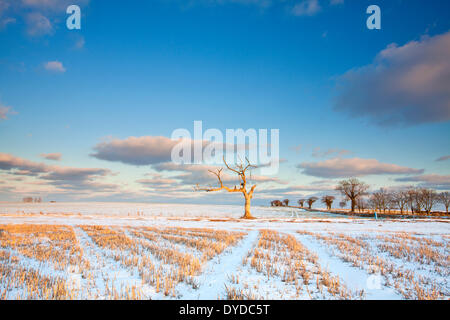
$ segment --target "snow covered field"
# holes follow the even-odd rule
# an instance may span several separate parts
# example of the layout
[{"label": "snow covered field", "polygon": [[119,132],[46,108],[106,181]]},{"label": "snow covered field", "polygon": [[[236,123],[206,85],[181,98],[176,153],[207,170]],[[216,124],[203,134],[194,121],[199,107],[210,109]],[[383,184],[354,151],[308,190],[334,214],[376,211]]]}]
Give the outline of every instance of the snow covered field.
[{"label": "snow covered field", "polygon": [[448,278],[450,271],[450,227],[446,219],[414,220],[379,220],[347,217],[282,208],[254,207],[252,213],[260,219],[246,221],[238,219],[242,214],[242,206],[108,203],[46,203],[38,204],[0,203],[0,299],[278,299],[446,299],[450,297]]},{"label": "snow covered field", "polygon": [[[0,202],[0,214],[37,214],[41,213],[50,214],[58,214],[92,216],[105,216],[120,217],[142,215],[140,216],[181,217],[238,218],[242,216],[243,212],[243,206],[233,205],[208,205],[186,204],[162,204],[140,203],[98,203],[94,202],[88,203],[24,203]],[[270,218],[279,217],[291,217],[294,210],[287,208],[275,208],[254,206],[252,209],[252,214],[258,217]],[[342,217],[342,215],[336,215],[320,213],[314,214],[299,210],[295,210],[300,216],[317,217],[331,216]]]}]

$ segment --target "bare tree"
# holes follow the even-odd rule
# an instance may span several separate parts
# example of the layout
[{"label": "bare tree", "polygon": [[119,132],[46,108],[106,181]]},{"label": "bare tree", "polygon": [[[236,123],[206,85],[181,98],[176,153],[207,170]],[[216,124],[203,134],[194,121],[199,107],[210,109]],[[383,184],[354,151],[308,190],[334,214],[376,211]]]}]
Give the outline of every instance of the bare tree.
[{"label": "bare tree", "polygon": [[333,196],[326,195],[322,197],[321,202],[325,204],[327,208],[327,210],[331,210],[331,208],[332,204],[335,199],[335,197]]},{"label": "bare tree", "polygon": [[271,206],[276,207],[282,206],[282,202],[279,200],[274,200],[272,201],[271,202]]},{"label": "bare tree", "polygon": [[24,203],[32,203],[33,202],[33,198],[31,197],[24,197],[23,200]]},{"label": "bare tree", "polygon": [[365,195],[367,190],[369,186],[363,182],[355,178],[351,178],[347,180],[340,181],[336,189],[338,191],[349,200],[351,201],[351,212],[355,211],[356,204],[356,200],[361,196]]},{"label": "bare tree", "polygon": [[370,203],[372,207],[374,210],[386,212],[386,210],[390,208],[390,196],[386,189],[382,188],[378,191],[373,193],[370,198]]},{"label": "bare tree", "polygon": [[241,217],[245,219],[250,219],[254,218],[251,214],[250,209],[251,205],[251,201],[256,185],[254,185],[247,191],[247,170],[254,168],[256,166],[251,165],[247,158],[246,159],[247,164],[245,165],[242,163],[237,165],[233,168],[229,166],[225,160],[225,156],[223,159],[224,163],[228,170],[233,172],[238,175],[240,182],[240,187],[235,186],[231,188],[223,184],[221,175],[224,168],[217,169],[216,171],[208,170],[217,177],[220,186],[215,188],[211,187],[199,187],[198,184],[195,188],[196,191],[200,191],[213,192],[218,191],[225,190],[231,193],[243,193],[245,200],[245,210],[244,215]]},{"label": "bare tree", "polygon": [[305,203],[306,199],[301,199],[299,200],[298,201],[298,205],[299,203],[300,207],[304,207],[304,201]]},{"label": "bare tree", "polygon": [[346,201],[340,201],[339,204],[339,206],[343,209],[346,205]]},{"label": "bare tree", "polygon": [[283,206],[283,202],[279,200],[275,200],[274,203],[274,204],[276,207],[280,207]]},{"label": "bare tree", "polygon": [[425,188],[421,188],[418,192],[418,198],[422,208],[428,213],[426,214],[430,214],[433,207],[438,200],[438,198],[437,194],[435,190]]},{"label": "bare tree", "polygon": [[408,199],[408,204],[412,214],[417,210],[415,206],[415,205],[417,198],[417,193],[415,189],[414,188],[410,188],[406,191]]},{"label": "bare tree", "polygon": [[400,209],[400,212],[402,215],[407,205],[409,200],[409,196],[407,191],[402,190],[400,191],[394,192],[391,199],[392,203],[398,208]]},{"label": "bare tree", "polygon": [[289,199],[284,199],[283,202],[284,206],[288,206],[289,204]]},{"label": "bare tree", "polygon": [[448,209],[450,204],[450,196],[449,192],[443,192],[439,194],[439,201],[444,205],[446,209],[446,213],[448,213]]},{"label": "bare tree", "polygon": [[377,198],[372,194],[372,196],[371,194],[368,200],[368,204],[369,208],[373,210],[373,211],[377,211],[379,210]]},{"label": "bare tree", "polygon": [[314,202],[315,202],[319,199],[316,197],[311,197],[307,199],[307,201],[309,209],[311,209]]},{"label": "bare tree", "polygon": [[422,211],[422,204],[421,195],[420,197],[421,192],[419,188],[410,187],[407,191],[408,200],[408,204],[412,213],[416,212],[419,213]]},{"label": "bare tree", "polygon": [[362,197],[358,197],[358,199],[356,201],[356,206],[359,211],[360,212],[364,212],[365,208],[366,210],[367,204],[367,200]]}]

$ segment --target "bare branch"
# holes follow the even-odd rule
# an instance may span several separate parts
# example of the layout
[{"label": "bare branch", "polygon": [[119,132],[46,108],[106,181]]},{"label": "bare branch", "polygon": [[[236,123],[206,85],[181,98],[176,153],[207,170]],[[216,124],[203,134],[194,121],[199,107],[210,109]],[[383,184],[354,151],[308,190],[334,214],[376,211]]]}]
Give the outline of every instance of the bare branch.
[{"label": "bare branch", "polygon": [[250,212],[250,204],[256,185],[253,185],[248,192],[246,186],[247,183],[246,170],[255,166],[251,165],[248,159],[246,157],[247,164],[245,167],[242,163],[236,166],[236,169],[230,167],[226,161],[224,156],[223,158],[224,164],[229,170],[237,174],[242,182],[241,183],[239,188],[235,186],[232,188],[224,185],[222,179],[222,169],[216,169],[218,171],[208,170],[218,178],[219,186],[215,188],[213,187],[199,187],[198,183],[194,189],[196,191],[201,191],[212,192],[216,191],[225,190],[228,192],[233,193],[239,192],[243,194],[245,199],[245,213],[243,217],[247,219],[253,218]]}]

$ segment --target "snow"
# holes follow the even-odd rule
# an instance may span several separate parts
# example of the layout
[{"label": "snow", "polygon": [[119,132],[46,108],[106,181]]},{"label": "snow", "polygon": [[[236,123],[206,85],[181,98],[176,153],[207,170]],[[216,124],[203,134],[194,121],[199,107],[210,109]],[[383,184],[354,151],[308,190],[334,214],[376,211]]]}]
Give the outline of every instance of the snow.
[{"label": "snow", "polygon": [[[108,256],[107,252],[101,250],[95,245],[90,237],[80,228],[74,228],[77,237],[83,249],[84,257],[87,258],[91,267],[96,272],[92,272],[93,277],[90,281],[94,281],[94,287],[98,289],[94,296],[88,291],[84,293],[80,292],[78,298],[99,299],[107,299],[107,293],[104,289],[108,286],[118,288],[124,288],[128,286],[137,286],[143,293],[143,297],[148,299],[155,295],[155,290],[150,286],[141,284],[141,280],[136,271],[127,269],[121,266]],[[71,280],[76,282],[80,288],[86,286],[86,282],[83,286],[81,283],[89,281],[82,279],[82,275],[78,273],[73,273],[71,276]],[[105,279],[112,279],[110,283],[106,283]]]},{"label": "snow", "polygon": [[[302,245],[318,256],[318,263],[332,275],[338,276],[347,287],[353,291],[364,290],[364,299],[404,299],[401,293],[393,287],[389,277],[380,279],[368,269],[357,267],[344,260],[333,247],[309,235],[297,233],[303,231],[319,234],[343,234],[354,237],[365,237],[374,256],[385,259],[395,266],[414,273],[430,282],[439,283],[447,300],[450,289],[446,277],[450,272],[449,264],[443,266],[440,275],[433,262],[421,263],[394,257],[378,248],[383,240],[377,239],[377,235],[393,235],[397,232],[404,232],[420,238],[432,239],[442,244],[435,252],[448,257],[450,234],[450,225],[447,219],[431,219],[379,220],[321,213],[289,208],[253,207],[252,214],[259,219],[251,220],[241,220],[243,206],[225,205],[201,205],[126,203],[0,203],[0,225],[19,224],[39,224],[72,226],[86,259],[91,267],[87,276],[74,265],[61,272],[50,265],[22,255],[12,249],[3,248],[20,260],[20,266],[40,271],[43,275],[62,277],[67,280],[68,287],[76,293],[75,298],[86,299],[110,299],[112,294],[106,290],[107,286],[125,290],[134,286],[142,299],[226,299],[225,287],[234,286],[243,290],[253,290],[255,297],[283,299],[333,298],[327,294],[311,294],[314,284],[307,291],[295,292],[294,286],[276,277],[270,278],[241,262],[255,246],[262,229],[274,230],[282,234],[293,235]],[[124,233],[131,238],[130,228],[152,227],[163,228],[203,228],[247,233],[236,245],[228,247],[225,251],[202,264],[200,273],[194,277],[195,286],[184,282],[176,284],[176,296],[165,296],[148,283],[144,283],[137,268],[123,265],[116,258],[118,252],[98,247],[84,230],[78,226],[97,225],[109,226]],[[176,250],[200,257],[200,252],[184,245],[161,241],[161,245],[169,245]],[[163,266],[157,259],[149,254],[156,267]],[[10,298],[23,289],[17,288],[9,293]],[[239,275],[239,284],[231,279]],[[3,285],[0,281],[0,293]]]},{"label": "snow", "polygon": [[[77,203],[28,203],[0,202],[0,214],[9,214],[13,213],[18,214],[54,214],[77,215],[94,217],[99,216],[124,217],[128,216],[161,217],[192,217],[225,218],[240,218],[243,214],[243,206],[235,205],[217,205],[195,204],[170,204],[148,203],[125,203],[99,202]],[[254,206],[251,211],[255,216],[267,218],[293,217],[342,217],[342,215],[337,215],[322,213],[313,213],[298,209],[290,208],[277,208]]]},{"label": "snow", "polygon": [[241,243],[232,250],[225,253],[220,256],[215,258],[208,263],[201,277],[198,277],[199,288],[195,291],[191,290],[183,295],[182,298],[189,300],[195,299],[202,300],[207,300],[216,299],[222,295],[224,290],[224,285],[229,277],[239,269],[242,259],[252,247],[258,236],[258,231],[252,230]]},{"label": "snow", "polygon": [[395,300],[402,299],[400,295],[396,293],[393,289],[389,288],[382,284],[379,286],[374,286],[368,285],[374,276],[361,269],[356,268],[332,255],[327,249],[317,241],[308,236],[300,235],[296,235],[303,244],[309,249],[317,253],[319,257],[319,262],[335,275],[339,275],[347,285],[357,290],[364,290],[366,299],[375,300],[379,299],[388,300]]}]

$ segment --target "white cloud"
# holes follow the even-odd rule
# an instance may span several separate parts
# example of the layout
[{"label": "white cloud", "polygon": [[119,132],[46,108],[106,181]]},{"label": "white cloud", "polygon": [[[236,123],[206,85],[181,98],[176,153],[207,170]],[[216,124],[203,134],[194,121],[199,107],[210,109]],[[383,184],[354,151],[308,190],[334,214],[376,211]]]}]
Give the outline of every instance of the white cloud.
[{"label": "white cloud", "polygon": [[316,149],[315,147],[312,153],[312,156],[318,158],[323,158],[335,155],[336,156],[342,156],[346,155],[351,154],[351,151],[343,149],[329,149],[324,151],[320,151],[320,147],[317,147]]},{"label": "white cloud", "polygon": [[98,144],[94,147],[95,153],[90,155],[98,159],[116,162],[120,162],[133,165],[147,165],[169,161],[171,158],[171,153],[172,149],[178,142],[166,137],[158,136],[145,136],[141,137],[130,137],[122,140],[118,139],[113,139]]},{"label": "white cloud", "polygon": [[39,163],[4,153],[0,153],[0,170],[6,171],[8,174],[15,175],[32,177],[36,178],[38,183],[44,184],[59,188],[63,190],[71,189],[89,190],[100,189],[100,191],[107,187],[110,189],[111,185],[108,186],[97,179],[112,175],[111,171],[107,169],[97,168],[80,168],[64,166],[48,165],[43,163]]},{"label": "white cloud", "polygon": [[27,34],[31,36],[41,36],[51,34],[53,33],[53,28],[52,24],[49,19],[45,16],[38,12],[35,12],[27,14],[25,19],[27,26]]},{"label": "white cloud", "polygon": [[369,159],[353,158],[349,159],[336,158],[314,163],[309,162],[305,162],[298,165],[297,168],[302,169],[304,174],[312,176],[327,178],[350,177],[364,176],[369,175],[392,174],[418,174],[423,173],[424,169],[415,169],[392,164],[382,163],[375,159]]},{"label": "white cloud", "polygon": [[445,161],[450,159],[450,155],[446,155],[446,156],[439,157],[439,158],[434,161]]},{"label": "white cloud", "polygon": [[[181,140],[175,140],[162,136],[144,136],[140,137],[129,137],[124,139],[110,138],[109,140],[99,143],[93,148],[95,152],[90,155],[98,159],[140,166],[167,162],[171,160],[171,155],[173,147],[178,144]],[[228,145],[221,142],[201,141],[187,140],[187,145],[191,145],[191,160],[193,160],[195,142],[200,142],[203,148],[211,144],[215,145],[216,150],[226,153],[228,146],[235,152],[249,150],[250,146],[247,144],[243,145],[235,144]],[[203,159],[204,162],[212,159]]]},{"label": "white cloud", "polygon": [[8,106],[4,106],[0,104],[0,121],[8,119],[8,115],[12,115],[17,113],[16,112],[12,110],[12,108]]},{"label": "white cloud", "polygon": [[85,40],[83,36],[81,36],[75,43],[75,47],[76,49],[80,49],[84,48],[85,44]]},{"label": "white cloud", "polygon": [[61,160],[62,154],[60,153],[49,153],[47,154],[40,154],[40,156],[44,158],[44,159],[57,161]]},{"label": "white cloud", "polygon": [[[66,9],[69,5],[73,4],[73,0],[0,0],[0,30],[8,24],[23,20],[25,21],[26,29],[27,34],[32,37],[37,37],[54,34],[53,24],[57,22],[61,19],[61,14],[64,15]],[[89,2],[89,0],[77,0],[76,4],[81,7],[86,6]]]},{"label": "white cloud", "polygon": [[61,62],[57,61],[49,61],[44,64],[44,68],[48,71],[58,73],[64,73],[66,70]]},{"label": "white cloud", "polygon": [[298,16],[311,16],[321,11],[321,8],[319,3],[318,0],[305,0],[295,5],[294,6],[291,11],[293,15]]}]

